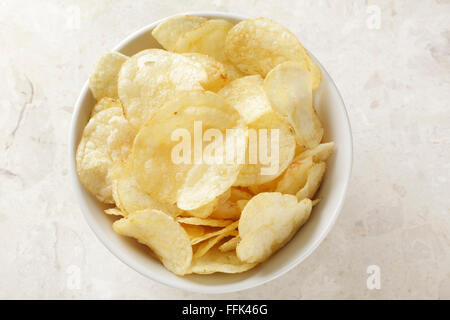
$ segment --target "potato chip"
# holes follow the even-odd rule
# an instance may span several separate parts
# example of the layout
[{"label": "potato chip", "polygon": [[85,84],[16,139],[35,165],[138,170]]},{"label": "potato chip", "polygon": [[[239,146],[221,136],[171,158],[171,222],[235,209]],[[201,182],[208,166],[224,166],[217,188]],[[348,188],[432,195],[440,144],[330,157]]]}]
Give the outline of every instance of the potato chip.
[{"label": "potato chip", "polygon": [[197,208],[192,210],[188,210],[184,212],[184,216],[189,216],[201,218],[208,218],[217,207],[219,202],[217,198],[212,201]]},{"label": "potato chip", "polygon": [[96,113],[89,121],[85,128],[79,145],[77,150],[76,159],[77,172],[81,182],[91,194],[95,195],[98,200],[105,203],[114,203],[111,188],[111,170],[115,161],[120,161],[128,157],[135,134],[135,131],[124,117],[121,107],[111,107]]},{"label": "potato chip", "polygon": [[227,252],[235,250],[237,245],[238,244],[240,240],[239,236],[236,236],[228,240],[219,246],[218,249],[222,252]]},{"label": "potato chip", "polygon": [[[261,184],[274,179],[281,174],[292,160],[295,152],[296,143],[295,138],[288,124],[277,116],[273,110],[267,97],[263,87],[263,79],[258,75],[242,77],[230,83],[218,92],[223,96],[227,102],[237,110],[249,128],[249,146],[246,160],[246,164],[242,169],[234,185],[239,186],[248,186],[256,184]],[[266,154],[272,155],[272,148],[276,148],[278,159],[273,158],[273,163],[262,163],[261,150],[263,142],[266,147]],[[274,140],[276,145],[272,146],[272,134],[276,130],[278,134],[278,139]],[[262,130],[266,130],[266,135],[261,137]],[[257,138],[251,141],[251,137]]]},{"label": "potato chip", "polygon": [[[190,157],[185,164],[183,159],[175,160],[173,155],[182,142],[172,141],[171,137],[176,129],[182,128],[184,133],[188,133],[190,137],[194,137],[195,122],[200,120],[204,131],[211,128],[218,130],[225,138],[240,141],[242,145],[236,144],[236,149],[245,148],[245,132],[240,126],[238,113],[227,105],[221,97],[211,92],[199,92],[181,95],[165,105],[139,133],[135,139],[132,156],[134,161],[133,168],[137,180],[143,190],[159,201],[174,204],[184,210],[193,210],[212,201],[218,196],[226,191],[236,179],[242,166],[236,159],[228,163],[214,163],[209,164],[204,161],[196,163]],[[231,136],[225,132],[233,127],[241,130],[233,130],[235,136]],[[223,143],[219,148],[225,147],[227,143]]]},{"label": "potato chip", "polygon": [[113,227],[114,231],[119,234],[137,239],[137,241],[150,247],[159,258],[166,268],[178,275],[183,275],[187,273],[192,260],[192,249],[188,235],[181,225],[170,216],[159,210],[144,210],[130,214],[124,218],[114,222]]},{"label": "potato chip", "polygon": [[251,76],[246,76],[233,81],[229,83],[217,93],[224,97],[228,104],[236,109],[246,124],[251,124],[258,120],[262,116],[273,112],[272,108],[263,88],[263,78],[259,75],[255,75]]},{"label": "potato chip", "polygon": [[221,201],[219,201],[218,205],[210,216],[210,218],[217,219],[234,220],[238,220],[240,216],[242,210],[241,210],[239,205],[239,201],[246,200],[250,199],[253,195],[239,187],[233,187],[228,190],[229,194],[227,199],[223,197]]},{"label": "potato chip", "polygon": [[104,98],[103,98],[99,101],[97,103],[94,107],[91,112],[91,118],[96,114],[106,109],[113,108],[120,108],[123,112],[123,107],[121,101],[118,99],[114,99],[106,97]]},{"label": "potato chip", "polygon": [[236,248],[237,257],[241,260],[250,263],[262,262],[288,242],[297,231],[308,219],[312,208],[311,200],[308,199],[298,202],[296,197],[292,195],[285,195],[276,193],[261,193],[251,199],[243,211],[239,224],[239,236],[241,239]]},{"label": "potato chip", "polygon": [[313,207],[317,205],[321,200],[322,199],[318,198],[312,201],[312,205]]},{"label": "potato chip", "polygon": [[248,186],[248,188],[254,195],[264,192],[274,192],[278,183],[278,182],[281,177],[280,175],[280,177],[265,183],[257,185],[252,185]]},{"label": "potato chip", "polygon": [[309,157],[312,157],[314,162],[326,161],[329,158],[333,151],[334,146],[334,142],[330,142],[326,143],[323,143],[318,145],[314,148],[312,149],[308,149],[303,152],[300,153],[296,158],[296,159],[301,160],[305,159]]},{"label": "potato chip", "polygon": [[222,252],[216,248],[213,248],[201,257],[197,259],[193,259],[192,264],[189,270],[191,273],[202,274],[210,274],[218,272],[225,273],[238,273],[246,271],[256,266],[256,263],[245,263],[239,260],[236,255],[235,251]]},{"label": "potato chip", "polygon": [[163,106],[164,103],[171,99],[176,97],[180,92],[202,89],[201,83],[207,81],[207,75],[203,68],[186,57],[173,53],[158,49],[149,49],[140,52],[133,56],[124,63],[119,74],[118,85],[119,96],[124,106],[125,114],[130,123],[137,128],[139,128],[148,121],[154,112]]},{"label": "potato chip", "polygon": [[214,219],[205,219],[194,217],[181,217],[177,219],[177,221],[184,224],[197,225],[207,226],[216,227],[223,227],[227,226],[233,222],[232,220]]},{"label": "potato chip", "polygon": [[179,37],[174,48],[174,52],[182,53],[195,52],[205,54],[221,62],[227,62],[224,51],[225,41],[228,31],[234,26],[230,22],[220,19],[210,19],[203,23],[195,29],[185,33]]},{"label": "potato chip", "polygon": [[197,63],[206,71],[207,75],[207,80],[201,83],[205,90],[209,90],[215,92],[219,91],[226,84],[228,79],[227,75],[227,71],[222,63],[204,54],[198,53],[185,53],[182,55],[190,59],[195,63]]},{"label": "potato chip", "polygon": [[223,219],[238,220],[241,214],[241,211],[238,206],[237,203],[229,200],[226,201],[218,204],[217,208],[215,209],[209,217],[211,218],[218,219]]},{"label": "potato chip", "polygon": [[118,89],[117,85],[118,81],[118,75],[123,63],[129,58],[121,53],[115,52],[109,52],[100,56],[90,76],[89,81],[89,87],[95,99],[99,100],[105,97],[114,98],[118,98]]},{"label": "potato chip", "polygon": [[308,148],[313,148],[319,144],[323,136],[323,128],[319,118],[312,104],[312,94],[310,73],[301,68],[297,63],[291,62],[286,62],[279,65],[269,72],[264,81],[264,88],[274,110],[294,128],[296,135],[299,144]]},{"label": "potato chip", "polygon": [[141,189],[134,176],[132,173],[130,160],[115,166],[114,167],[111,174],[112,180],[112,191],[114,200],[117,206],[124,212],[128,214],[147,209],[154,209],[162,211],[175,217],[182,214],[182,210],[173,205],[159,202],[151,197]]},{"label": "potato chip", "polygon": [[109,215],[118,216],[124,216],[127,214],[123,212],[118,208],[109,208],[104,210],[105,214]]},{"label": "potato chip", "polygon": [[214,237],[217,236],[224,234],[228,234],[230,232],[234,230],[238,227],[239,221],[237,221],[217,231],[211,232],[199,237],[195,238],[191,240],[191,244],[194,245],[201,242]]},{"label": "potato chip", "polygon": [[181,224],[181,225],[188,235],[189,239],[191,240],[198,237],[203,236],[206,232],[207,234],[207,228],[204,227],[204,226],[185,224]]},{"label": "potato chip", "polygon": [[265,18],[246,19],[237,24],[228,32],[225,44],[225,53],[227,58],[243,72],[247,74],[259,74],[265,78],[269,71],[281,63],[288,61],[294,61],[300,64],[304,69],[313,73],[313,88],[316,89],[320,84],[321,77],[320,68],[315,64],[294,34],[281,25]]},{"label": "potato chip", "polygon": [[250,200],[253,196],[252,194],[238,187],[232,187],[230,190],[230,195],[229,200],[235,202],[239,201],[240,200]]},{"label": "potato chip", "polygon": [[236,201],[236,204],[240,211],[241,211],[241,213],[247,204],[249,200],[243,200],[245,199]]},{"label": "potato chip", "polygon": [[306,198],[312,199],[315,194],[319,188],[323,177],[325,173],[326,169],[326,162],[319,162],[321,163],[316,163],[309,169],[306,183],[303,188],[298,191],[296,195],[299,201],[300,201]]},{"label": "potato chip", "polygon": [[196,260],[197,259],[201,257],[207,253],[212,247],[218,243],[223,239],[226,237],[233,236],[237,236],[238,234],[237,230],[233,230],[226,233],[223,233],[206,241],[199,244],[196,249],[193,256]]},{"label": "potato chip", "polygon": [[167,19],[162,22],[152,31],[152,35],[161,45],[165,50],[173,51],[176,43],[179,37],[189,31],[193,30],[198,27],[204,22],[208,19],[202,17],[186,15],[179,15]]},{"label": "potato chip", "polygon": [[294,159],[292,163],[288,167],[281,177],[276,186],[275,191],[285,194],[290,194],[295,195],[306,183],[308,175],[309,170],[313,165],[312,156],[303,160]]}]

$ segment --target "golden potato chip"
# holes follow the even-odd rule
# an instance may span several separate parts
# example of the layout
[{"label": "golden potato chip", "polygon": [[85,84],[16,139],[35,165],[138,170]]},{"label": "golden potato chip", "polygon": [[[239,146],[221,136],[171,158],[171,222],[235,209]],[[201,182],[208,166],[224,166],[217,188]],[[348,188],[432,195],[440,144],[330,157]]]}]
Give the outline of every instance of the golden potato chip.
[{"label": "golden potato chip", "polygon": [[228,200],[226,201],[218,204],[217,208],[215,209],[209,217],[211,218],[218,219],[223,219],[238,220],[241,214],[241,212],[236,202],[235,202]]},{"label": "golden potato chip", "polygon": [[188,235],[189,239],[191,240],[198,237],[203,236],[207,231],[205,227],[204,226],[185,224],[181,224],[181,225]]},{"label": "golden potato chip", "polygon": [[216,248],[213,248],[201,257],[197,259],[193,259],[191,267],[189,269],[191,273],[202,274],[210,274],[218,272],[225,273],[238,273],[246,271],[256,266],[256,263],[245,263],[239,260],[236,255],[235,251],[222,252]]},{"label": "golden potato chip", "polygon": [[196,249],[193,256],[196,260],[197,259],[201,257],[207,253],[212,247],[218,243],[223,239],[226,237],[233,236],[237,236],[238,232],[235,230],[229,232],[221,234],[206,241],[199,244]]},{"label": "golden potato chip", "polygon": [[254,18],[245,20],[238,23],[228,32],[225,44],[225,53],[227,58],[243,72],[247,74],[259,74],[265,78],[269,71],[281,63],[288,61],[294,61],[300,64],[304,69],[313,73],[313,88],[315,89],[320,85],[321,77],[320,68],[315,64],[294,34],[281,25],[265,18]]},{"label": "golden potato chip", "polygon": [[[220,163],[203,161],[198,162],[189,155],[189,159],[178,157],[181,149],[185,135],[189,136],[189,140],[197,133],[193,132],[201,125],[203,130],[214,129],[223,136],[225,140],[237,141],[236,150],[245,148],[245,130],[240,126],[238,113],[227,105],[220,96],[211,92],[203,92],[199,91],[181,95],[168,103],[158,111],[148,124],[142,128],[136,137],[133,148],[133,169],[137,180],[143,190],[159,201],[174,204],[184,210],[193,210],[212,201],[218,196],[226,191],[236,179],[242,166],[235,157],[229,162]],[[171,137],[182,128],[182,142],[173,141]],[[216,152],[222,151],[223,154],[226,143],[218,145]],[[227,129],[233,129],[234,134],[228,134]],[[189,148],[193,141],[188,141]],[[195,145],[191,149],[195,151]]]},{"label": "golden potato chip", "polygon": [[312,199],[315,194],[319,188],[323,177],[325,173],[326,169],[326,162],[320,162],[316,163],[309,169],[306,184],[295,194],[300,202],[302,200],[306,198]]},{"label": "golden potato chip", "polygon": [[243,200],[245,199],[236,201],[236,204],[241,212],[242,212],[245,207],[247,204],[249,200]]},{"label": "golden potato chip", "polygon": [[177,221],[184,224],[197,225],[207,226],[216,227],[224,227],[232,223],[233,222],[232,220],[214,219],[205,219],[194,217],[181,217],[177,219]]},{"label": "golden potato chip", "polygon": [[239,236],[241,239],[236,248],[237,257],[242,261],[251,263],[262,262],[287,243],[302,225],[306,222],[310,215],[312,207],[311,200],[308,199],[298,202],[296,197],[292,195],[285,195],[275,192],[273,193],[261,193],[252,198],[247,205],[242,213],[239,223]]},{"label": "golden potato chip", "polygon": [[114,98],[118,98],[118,89],[117,85],[118,81],[118,75],[123,63],[129,58],[121,53],[115,52],[109,52],[100,56],[90,76],[89,81],[89,86],[92,93],[95,99],[99,100],[105,97]]},{"label": "golden potato chip", "polygon": [[198,27],[204,22],[208,19],[202,17],[186,15],[179,15],[167,19],[162,22],[152,31],[152,35],[161,45],[165,50],[173,51],[176,43],[179,37],[189,31],[193,30]]},{"label": "golden potato chip", "polygon": [[236,236],[228,240],[219,246],[218,249],[222,252],[226,252],[235,250],[237,245],[238,244],[240,240],[239,236]]},{"label": "golden potato chip", "polygon": [[290,194],[295,195],[306,183],[308,175],[309,170],[313,164],[312,157],[310,157],[302,160],[294,159],[292,163],[288,167],[281,177],[276,186],[275,191],[285,194]]},{"label": "golden potato chip", "polygon": [[113,108],[120,108],[123,112],[123,108],[122,104],[119,99],[114,99],[106,97],[104,98],[103,98],[99,101],[97,103],[94,107],[91,112],[91,118],[96,114],[106,109]]},{"label": "golden potato chip", "polygon": [[[295,152],[296,145],[295,138],[288,124],[283,120],[279,118],[273,110],[267,97],[263,87],[263,79],[258,75],[248,76],[233,81],[219,91],[219,95],[222,95],[228,103],[238,111],[242,118],[249,128],[249,137],[248,152],[246,156],[246,164],[242,169],[234,185],[237,186],[247,186],[264,183],[273,180],[283,172],[292,160]],[[261,153],[270,154],[269,161],[262,162]],[[266,148],[266,152],[261,152],[264,145]],[[271,136],[276,133],[278,136]]]},{"label": "golden potato chip", "polygon": [[[287,167],[294,157],[296,144],[294,135],[289,125],[273,112],[263,116],[248,126],[249,130],[249,134],[248,151],[245,165],[241,170],[233,186],[248,186],[265,183],[273,180],[279,176]],[[261,158],[261,153],[266,154],[266,159]],[[266,151],[260,152],[265,147]],[[258,161],[252,160],[251,156]]]},{"label": "golden potato chip", "polygon": [[119,216],[123,216],[127,215],[118,208],[109,208],[104,210],[105,214],[110,215]]},{"label": "golden potato chip", "polygon": [[191,216],[199,218],[205,218],[209,217],[216,208],[217,207],[219,202],[217,198],[212,201],[197,208],[192,210],[188,210],[184,212],[185,217],[186,216]]},{"label": "golden potato chip", "polygon": [[233,187],[228,190],[228,198],[222,197],[222,199],[218,204],[210,216],[210,218],[217,219],[234,220],[238,220],[242,211],[238,203],[242,200],[246,200],[250,199],[253,195],[244,190],[239,187]]},{"label": "golden potato chip", "polygon": [[216,92],[225,86],[228,80],[227,75],[227,71],[222,63],[207,55],[199,53],[185,53],[182,55],[190,59],[195,63],[197,63],[206,71],[207,75],[207,80],[201,83],[204,89]]},{"label": "golden potato chip", "polygon": [[83,132],[76,154],[76,162],[77,172],[81,182],[91,194],[93,194],[100,201],[106,203],[114,203],[111,187],[111,170],[115,161],[120,161],[128,157],[135,134],[135,131],[125,118],[120,107],[111,107],[97,113],[90,119]]},{"label": "golden potato chip", "polygon": [[323,136],[323,128],[319,118],[312,104],[312,93],[310,73],[302,68],[295,62],[286,62],[279,65],[269,72],[264,81],[264,88],[274,110],[294,128],[296,135],[299,144],[308,148],[313,148],[319,144]]},{"label": "golden potato chip", "polygon": [[317,205],[321,200],[319,197],[318,199],[316,199],[312,201],[312,205],[313,207]]},{"label": "golden potato chip", "polygon": [[278,182],[281,177],[280,175],[280,177],[262,184],[248,186],[248,188],[254,195],[264,192],[274,192],[278,183]]},{"label": "golden potato chip", "polygon": [[217,236],[224,234],[228,234],[230,232],[234,230],[238,227],[239,221],[236,221],[219,230],[213,232],[207,233],[205,235],[192,239],[191,240],[191,244],[194,245],[201,242],[214,237]]},{"label": "golden potato chip", "polygon": [[229,22],[222,19],[210,19],[203,23],[195,29],[187,32],[180,36],[177,41],[175,46],[174,51],[180,53],[195,52],[205,54],[221,62],[227,62],[224,51],[225,41],[228,31],[234,26]]},{"label": "golden potato chip", "polygon": [[259,75],[255,75],[251,76],[246,76],[233,81],[228,84],[217,93],[224,97],[228,104],[236,109],[246,124],[252,124],[260,118],[265,115],[273,112],[272,108],[263,88],[263,78]]},{"label": "golden potato chip", "polygon": [[201,83],[207,81],[207,75],[203,68],[196,63],[194,63],[188,58],[181,55],[158,49],[148,49],[140,52],[133,56],[124,63],[119,74],[118,85],[119,96],[124,106],[125,114],[130,123],[137,128],[139,128],[148,121],[155,111],[162,107],[164,103],[171,99],[176,97],[180,92],[202,89]]},{"label": "golden potato chip", "polygon": [[192,249],[188,235],[181,225],[170,216],[159,210],[144,210],[130,214],[124,218],[114,222],[113,227],[114,231],[121,235],[135,238],[141,243],[146,245],[152,249],[167,269],[178,275],[183,275],[187,273],[192,260]]},{"label": "golden potato chip", "polygon": [[308,149],[303,152],[300,153],[296,158],[296,159],[301,160],[305,159],[309,157],[312,157],[314,162],[326,161],[329,158],[333,151],[334,146],[334,142],[330,142],[326,143],[322,143],[318,145],[314,148],[312,149]]},{"label": "golden potato chip", "polygon": [[115,166],[111,172],[113,197],[116,204],[122,211],[128,214],[147,209],[154,209],[162,211],[174,217],[181,214],[182,210],[173,205],[165,203],[162,203],[152,198],[141,189],[134,176],[132,173],[130,160]]},{"label": "golden potato chip", "polygon": [[232,187],[230,190],[230,198],[229,196],[230,201],[236,202],[240,200],[250,200],[253,196],[252,194],[238,187]]}]

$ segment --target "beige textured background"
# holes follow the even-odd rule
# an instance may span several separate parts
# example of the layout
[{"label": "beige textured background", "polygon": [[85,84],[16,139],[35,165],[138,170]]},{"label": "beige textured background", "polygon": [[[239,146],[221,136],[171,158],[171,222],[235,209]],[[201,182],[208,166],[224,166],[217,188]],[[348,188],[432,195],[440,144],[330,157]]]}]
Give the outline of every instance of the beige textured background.
[{"label": "beige textured background", "polygon": [[[275,1],[211,0],[117,1],[25,1],[1,0],[0,9],[0,298],[137,298],[152,299],[237,298],[450,298],[450,226],[449,203],[450,113],[449,109],[450,87],[450,0],[359,1],[305,0]],[[89,230],[74,199],[68,173],[67,146],[69,125],[75,100],[96,58],[133,31],[153,21],[175,13],[209,10],[231,12],[252,16],[266,16],[284,24],[293,31],[324,65],[336,82],[347,105],[354,135],[354,168],[349,192],[341,215],[332,231],[322,244],[305,262],[280,278],[260,287],[232,294],[209,296],[184,292],[164,286],[143,277],[127,267],[109,253]],[[366,268],[373,263],[381,268],[381,290],[368,290]],[[376,15],[379,10],[382,24],[376,26]],[[72,281],[77,274],[80,280],[79,285]]]}]

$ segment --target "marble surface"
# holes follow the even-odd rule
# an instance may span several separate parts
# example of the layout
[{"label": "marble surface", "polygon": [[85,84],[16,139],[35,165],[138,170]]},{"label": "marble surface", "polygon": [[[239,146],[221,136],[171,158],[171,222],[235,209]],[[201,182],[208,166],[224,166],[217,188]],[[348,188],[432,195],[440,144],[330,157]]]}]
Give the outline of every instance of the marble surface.
[{"label": "marble surface", "polygon": [[[307,0],[273,1],[208,0],[122,1],[31,1],[2,0],[0,4],[0,112],[0,298],[78,298],[173,299],[223,298],[246,299],[273,298],[309,299],[450,298],[450,205],[449,201],[450,117],[450,0],[358,1]],[[342,213],[334,228],[317,250],[303,263],[277,280],[256,288],[236,293],[210,296],[180,291],[145,278],[123,264],[105,249],[86,224],[75,200],[68,174],[68,130],[75,100],[97,57],[114,46],[131,32],[157,19],[184,11],[223,11],[252,16],[265,16],[281,22],[291,29],[325,66],[339,87],[348,109],[354,136],[354,165],[351,183]],[[367,286],[367,267],[377,265],[380,271],[380,289],[369,290]]]}]

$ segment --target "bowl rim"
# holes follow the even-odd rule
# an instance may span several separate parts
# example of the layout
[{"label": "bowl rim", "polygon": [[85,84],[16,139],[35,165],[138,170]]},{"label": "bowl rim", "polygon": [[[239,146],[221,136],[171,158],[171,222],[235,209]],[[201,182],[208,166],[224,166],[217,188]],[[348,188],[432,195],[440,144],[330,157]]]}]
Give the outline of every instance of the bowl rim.
[{"label": "bowl rim", "polygon": [[[336,84],[327,71],[311,52],[307,50],[314,60],[320,67],[331,86],[335,88],[345,119],[347,134],[349,138],[348,145],[348,156],[347,172],[343,186],[343,191],[338,203],[335,207],[331,218],[321,232],[320,237],[303,253],[271,274],[253,283],[241,284],[239,281],[234,283],[211,286],[192,282],[190,286],[180,282],[172,281],[164,277],[158,278],[147,272],[137,263],[122,254],[119,250],[115,250],[114,247],[103,233],[100,227],[95,221],[89,208],[86,203],[79,187],[79,182],[76,170],[76,148],[73,147],[78,143],[75,132],[82,108],[83,101],[89,89],[88,79],[84,84],[74,106],[74,110],[70,124],[69,139],[69,168],[72,185],[76,195],[76,199],[86,222],[97,238],[108,250],[111,253],[123,263],[140,274],[157,282],[171,287],[191,292],[207,294],[216,294],[236,292],[256,287],[269,282],[285,274],[306,259],[322,243],[333,227],[343,207],[351,178],[353,162],[353,137],[348,112],[341,94]],[[203,16],[209,18],[218,18],[240,20],[251,18],[251,17],[229,12],[203,11],[195,11],[193,12],[183,12],[168,16],[153,22],[138,29],[130,34],[117,44],[111,51],[119,51],[131,41],[148,32],[163,21],[171,17],[181,15],[192,15]]]}]

